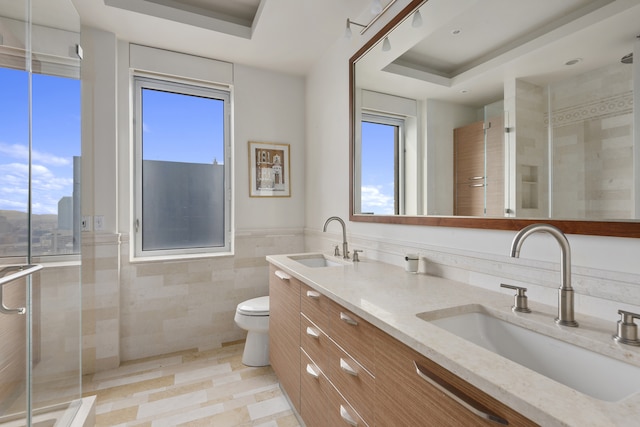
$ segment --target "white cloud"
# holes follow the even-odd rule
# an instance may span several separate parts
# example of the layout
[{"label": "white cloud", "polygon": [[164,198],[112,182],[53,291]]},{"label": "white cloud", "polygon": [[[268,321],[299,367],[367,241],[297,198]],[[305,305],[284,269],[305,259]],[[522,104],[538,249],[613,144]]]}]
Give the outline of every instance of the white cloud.
[{"label": "white cloud", "polygon": [[7,210],[13,210],[24,211],[26,210],[27,202],[26,197],[23,202],[18,201],[14,200],[9,200],[0,198],[0,209]]},{"label": "white cloud", "polygon": [[[32,161],[54,166],[65,166],[71,164],[71,159],[57,156],[49,153],[32,150]],[[0,154],[4,154],[7,157],[24,161],[28,161],[28,146],[19,144],[10,144],[0,143]]]},{"label": "white cloud", "polygon": [[372,212],[376,214],[394,214],[394,199],[393,195],[386,195],[380,191],[381,187],[373,186],[361,186],[361,208],[362,212]]},{"label": "white cloud", "polygon": [[[73,178],[59,177],[44,165],[32,165],[32,205],[34,213],[57,213],[57,204],[61,197],[73,195]],[[0,209],[12,209],[25,210],[28,190],[28,164],[13,163],[0,165],[0,176],[3,176],[0,192]]]}]

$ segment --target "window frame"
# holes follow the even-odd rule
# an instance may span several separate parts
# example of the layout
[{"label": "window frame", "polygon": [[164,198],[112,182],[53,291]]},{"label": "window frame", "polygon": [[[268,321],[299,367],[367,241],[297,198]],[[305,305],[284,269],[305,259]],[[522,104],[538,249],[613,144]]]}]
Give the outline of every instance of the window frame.
[{"label": "window frame", "polygon": [[[233,193],[232,170],[233,160],[231,120],[232,93],[230,88],[203,82],[142,73],[133,73],[132,78],[133,102],[132,117],[134,141],[133,148],[133,166],[134,184],[132,194],[133,217],[131,233],[134,237],[134,250],[132,260],[139,259],[143,260],[156,259],[173,259],[233,255]],[[149,89],[214,99],[223,101],[224,141],[224,246],[216,246],[152,250],[143,250],[142,239],[144,225],[142,219],[143,205],[142,194],[142,151],[143,147],[142,134],[142,89]]]}]

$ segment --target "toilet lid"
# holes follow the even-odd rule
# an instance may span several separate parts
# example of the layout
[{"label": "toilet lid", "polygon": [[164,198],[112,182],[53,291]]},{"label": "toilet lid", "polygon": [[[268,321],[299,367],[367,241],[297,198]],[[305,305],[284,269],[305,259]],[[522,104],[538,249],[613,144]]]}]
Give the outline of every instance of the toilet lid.
[{"label": "toilet lid", "polygon": [[244,315],[251,316],[269,316],[269,296],[264,296],[262,297],[254,298],[243,302],[237,305],[237,312]]}]

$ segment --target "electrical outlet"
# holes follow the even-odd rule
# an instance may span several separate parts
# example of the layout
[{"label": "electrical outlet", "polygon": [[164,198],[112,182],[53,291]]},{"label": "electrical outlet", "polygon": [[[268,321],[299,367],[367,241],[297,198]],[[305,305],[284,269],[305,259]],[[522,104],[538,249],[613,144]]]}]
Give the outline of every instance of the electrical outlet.
[{"label": "electrical outlet", "polygon": [[91,231],[92,229],[92,217],[90,216],[82,216],[81,229],[81,231]]},{"label": "electrical outlet", "polygon": [[104,229],[104,215],[97,215],[95,216],[94,217],[94,230],[97,231],[103,231]]}]

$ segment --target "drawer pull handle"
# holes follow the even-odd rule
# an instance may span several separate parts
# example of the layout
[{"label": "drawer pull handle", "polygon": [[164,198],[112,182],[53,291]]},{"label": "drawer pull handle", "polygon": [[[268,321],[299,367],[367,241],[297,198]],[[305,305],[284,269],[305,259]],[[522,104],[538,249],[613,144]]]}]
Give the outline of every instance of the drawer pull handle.
[{"label": "drawer pull handle", "polygon": [[319,339],[320,335],[319,336],[319,331],[314,328],[310,327],[307,327],[306,331],[307,335],[308,335],[316,339]]},{"label": "drawer pull handle", "polygon": [[342,358],[340,358],[340,368],[345,372],[350,375],[357,377],[358,376],[358,372],[353,369],[348,363],[347,361]]},{"label": "drawer pull handle", "polygon": [[358,424],[349,413],[346,408],[342,405],[340,405],[340,415],[343,420],[348,424],[352,426],[357,426]]},{"label": "drawer pull handle", "polygon": [[445,386],[439,378],[425,367],[414,361],[416,372],[419,376],[441,392],[451,398],[469,411],[477,416],[486,420],[504,425],[509,425],[509,421],[495,414],[488,412],[486,408],[482,407],[478,408],[479,404],[471,399],[470,397],[462,395],[458,395],[458,391],[450,387]]},{"label": "drawer pull handle", "polygon": [[319,292],[313,291],[307,291],[306,296],[313,299],[319,299],[321,295]]},{"label": "drawer pull handle", "polygon": [[313,377],[317,379],[319,378],[319,372],[318,368],[313,365],[309,364],[307,364],[306,368],[306,372]]},{"label": "drawer pull handle", "polygon": [[343,312],[340,312],[340,320],[341,320],[350,325],[357,326],[358,324],[358,322],[354,320],[349,316]]},{"label": "drawer pull handle", "polygon": [[275,273],[276,276],[281,279],[287,281],[291,279],[291,276],[283,271],[279,270],[276,270]]}]

